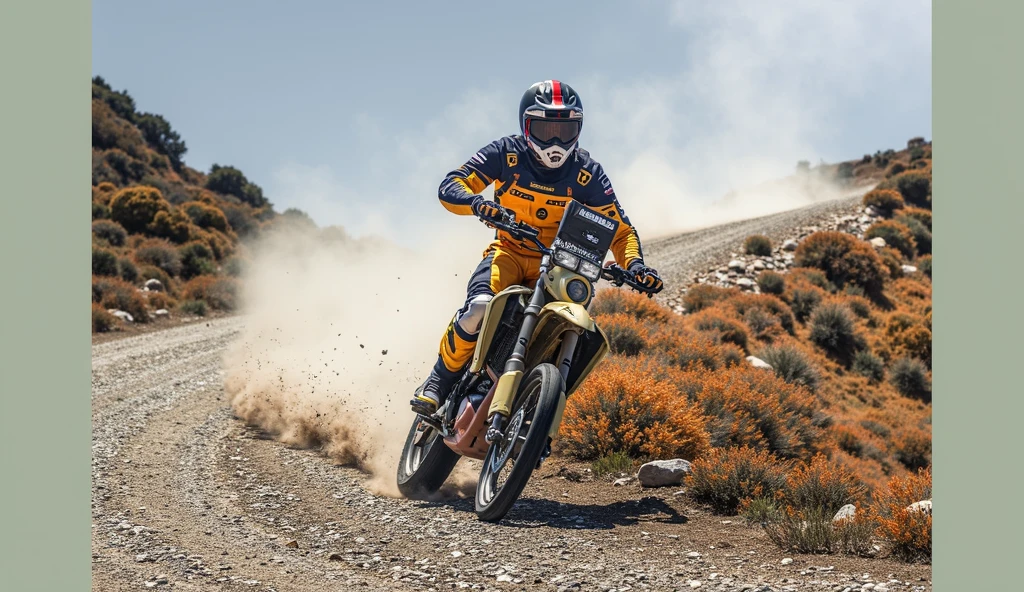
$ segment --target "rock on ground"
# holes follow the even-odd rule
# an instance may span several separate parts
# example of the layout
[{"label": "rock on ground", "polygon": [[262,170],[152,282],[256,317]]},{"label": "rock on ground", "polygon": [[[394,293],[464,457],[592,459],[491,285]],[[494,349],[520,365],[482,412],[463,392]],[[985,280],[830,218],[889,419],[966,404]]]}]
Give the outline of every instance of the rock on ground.
[{"label": "rock on ground", "polygon": [[691,472],[691,462],[681,459],[673,459],[671,460],[660,460],[648,462],[641,466],[637,474],[641,487],[657,487],[680,484],[683,478]]}]

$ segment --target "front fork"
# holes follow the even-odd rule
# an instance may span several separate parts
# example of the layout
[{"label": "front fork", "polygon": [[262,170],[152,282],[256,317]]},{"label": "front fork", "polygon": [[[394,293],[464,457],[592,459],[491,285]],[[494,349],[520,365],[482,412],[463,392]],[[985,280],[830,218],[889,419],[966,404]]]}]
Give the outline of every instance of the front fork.
[{"label": "front fork", "polygon": [[[540,312],[545,304],[543,285],[543,277],[547,273],[550,262],[549,256],[545,255],[541,260],[540,275],[530,301],[524,312],[524,318],[516,345],[505,366],[503,375],[499,379],[499,383],[503,380],[512,380],[511,388],[514,394],[525,371],[525,358],[528,343],[536,328]],[[558,356],[558,366],[563,382],[567,382],[568,374],[579,336],[576,332],[567,332],[564,337]],[[489,444],[502,440],[505,420],[511,410],[500,409],[492,413],[485,439]]]}]

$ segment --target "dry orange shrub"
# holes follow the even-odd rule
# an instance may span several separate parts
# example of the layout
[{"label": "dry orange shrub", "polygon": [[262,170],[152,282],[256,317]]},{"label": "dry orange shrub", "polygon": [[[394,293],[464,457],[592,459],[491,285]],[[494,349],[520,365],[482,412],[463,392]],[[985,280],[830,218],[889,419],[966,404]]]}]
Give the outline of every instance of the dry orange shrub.
[{"label": "dry orange shrub", "polygon": [[238,282],[235,278],[225,277],[218,277],[207,275],[200,275],[188,281],[181,289],[182,298],[186,300],[204,300],[215,310],[231,311],[237,307],[237,300]]},{"label": "dry orange shrub", "polygon": [[712,338],[700,333],[689,333],[672,326],[662,326],[656,328],[652,331],[648,342],[652,352],[658,355],[665,363],[685,370],[689,369],[704,368],[713,370],[720,368],[725,365],[724,353],[720,345]]},{"label": "dry orange shrub", "polygon": [[887,490],[877,497],[873,509],[879,523],[878,534],[887,542],[891,552],[895,557],[906,560],[927,559],[931,558],[932,514],[928,512],[910,510],[909,506],[919,501],[931,500],[931,469],[922,469],[906,477],[894,477],[889,481]]},{"label": "dry orange shrub", "polygon": [[754,294],[742,293],[730,297],[716,304],[715,308],[731,310],[741,318],[745,318],[755,310],[764,315],[770,316],[777,320],[782,329],[791,334],[794,332],[794,318],[792,312],[785,302],[775,296],[767,294]]},{"label": "dry orange shrub", "polygon": [[605,289],[598,292],[595,297],[590,309],[591,313],[597,316],[618,313],[622,313],[631,315],[638,319],[653,322],[667,322],[675,316],[669,309],[659,304],[652,299],[641,294],[624,290]]},{"label": "dry orange shrub", "polygon": [[608,313],[598,316],[596,320],[599,326],[605,333],[612,353],[630,356],[637,355],[646,349],[649,335],[649,330],[645,324],[631,314],[621,313]]},{"label": "dry orange shrub", "polygon": [[743,446],[736,448],[715,448],[707,455],[694,461],[691,466],[691,473],[687,478],[687,484],[691,493],[696,500],[708,504],[717,512],[724,514],[735,514],[742,503],[755,498],[776,498],[783,494],[786,483],[786,476],[791,466],[790,461],[783,460],[766,451]]},{"label": "dry orange shrub", "polygon": [[689,317],[690,325],[698,331],[710,333],[723,343],[731,343],[747,351],[748,336],[746,328],[741,322],[725,317],[718,309],[705,309]]},{"label": "dry orange shrub", "polygon": [[788,458],[805,458],[819,449],[822,430],[815,424],[817,407],[815,398],[804,387],[787,383],[770,372],[748,366],[740,366],[716,371],[700,368],[676,376],[678,388],[687,398],[700,406],[707,419],[712,445],[716,447],[743,446],[767,450]]},{"label": "dry orange shrub", "polygon": [[717,301],[739,294],[739,290],[735,288],[725,288],[704,284],[698,284],[688,288],[683,298],[683,304],[686,312],[693,313],[712,306]]},{"label": "dry orange shrub", "polygon": [[594,459],[615,452],[623,452],[632,457],[661,458],[679,456],[689,459],[700,457],[710,446],[701,411],[680,395],[673,383],[658,379],[644,371],[648,360],[613,357],[600,366],[568,400],[563,418],[560,441],[570,455],[585,459]]}]

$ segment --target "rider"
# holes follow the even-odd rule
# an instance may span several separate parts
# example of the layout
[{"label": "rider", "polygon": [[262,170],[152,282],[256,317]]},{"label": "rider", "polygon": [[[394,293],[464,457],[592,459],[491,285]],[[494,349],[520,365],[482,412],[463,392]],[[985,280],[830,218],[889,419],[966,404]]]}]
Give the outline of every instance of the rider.
[{"label": "rider", "polygon": [[[540,230],[539,240],[548,246],[552,242],[569,200],[574,199],[620,222],[611,247],[615,260],[632,274],[638,282],[655,291],[661,288],[662,281],[655,270],[645,265],[639,238],[619,204],[611,185],[600,164],[592,159],[587,151],[577,146],[583,122],[583,104],[578,94],[569,86],[557,80],[534,83],[524,94],[519,105],[520,135],[511,135],[495,140],[476,153],[464,165],[446,175],[439,188],[439,198],[443,206],[455,214],[476,216],[484,221],[499,220],[508,214]],[[539,277],[540,255],[505,232],[499,231],[469,281],[467,299],[463,307],[456,312],[441,341],[439,355],[430,374],[411,402],[414,411],[428,415],[433,414],[447,396],[472,356],[487,304],[496,293],[512,285],[534,283]],[[493,202],[479,195],[491,183],[495,184]]]}]

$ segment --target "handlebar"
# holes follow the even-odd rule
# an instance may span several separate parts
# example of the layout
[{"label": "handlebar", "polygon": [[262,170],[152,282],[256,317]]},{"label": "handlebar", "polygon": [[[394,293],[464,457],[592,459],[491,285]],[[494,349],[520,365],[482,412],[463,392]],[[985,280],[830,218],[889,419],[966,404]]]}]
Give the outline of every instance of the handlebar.
[{"label": "handlebar", "polygon": [[[505,212],[500,219],[480,218],[482,222],[498,230],[504,231],[516,240],[531,242],[536,246],[536,250],[542,254],[551,254],[552,250],[541,242],[538,238],[540,231],[526,223],[516,221],[514,213]],[[634,278],[627,270],[616,264],[612,263],[603,268],[600,277],[609,281],[617,287],[626,285],[635,290],[646,295],[650,298],[657,292],[638,282]]]},{"label": "handlebar", "polygon": [[602,270],[601,277],[609,281],[619,288],[624,284],[641,293],[646,294],[649,298],[659,291],[652,290],[648,287],[636,281],[631,273],[617,264],[612,263],[605,266]]}]

